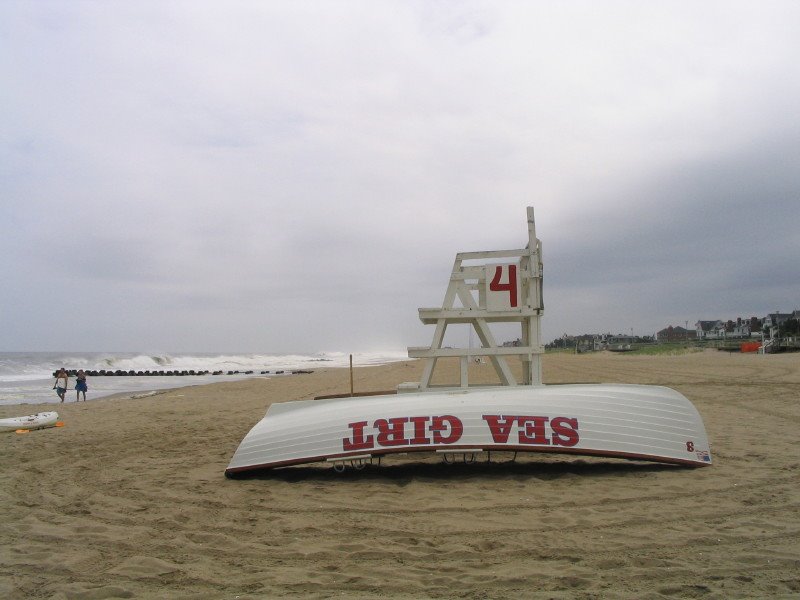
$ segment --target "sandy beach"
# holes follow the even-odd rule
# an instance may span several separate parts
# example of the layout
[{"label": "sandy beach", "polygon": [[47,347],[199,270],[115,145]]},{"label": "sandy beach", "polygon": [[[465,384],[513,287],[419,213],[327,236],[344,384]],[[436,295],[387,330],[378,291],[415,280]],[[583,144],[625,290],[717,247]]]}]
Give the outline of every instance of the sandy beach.
[{"label": "sandy beach", "polygon": [[[238,443],[271,403],[350,391],[348,369],[329,369],[291,377],[238,381],[183,388],[135,399],[118,397],[56,406],[66,426],[24,434],[0,433],[3,458],[0,479],[3,544],[0,556],[0,596],[7,598],[378,598],[787,598],[800,596],[800,354],[765,356],[706,352],[658,357],[603,353],[589,355],[547,354],[544,360],[544,382],[616,382],[666,385],[686,394],[702,414],[712,445],[714,466],[696,469],[627,461],[524,454],[513,464],[443,465],[436,457],[392,458],[380,468],[340,475],[325,465],[280,469],[237,481],[222,475]],[[423,363],[413,361],[355,369],[355,391],[391,390],[400,382],[417,380]],[[0,406],[0,417],[19,416],[54,406]],[[490,365],[473,365],[470,380],[491,379]],[[455,378],[455,362],[441,376]]]}]

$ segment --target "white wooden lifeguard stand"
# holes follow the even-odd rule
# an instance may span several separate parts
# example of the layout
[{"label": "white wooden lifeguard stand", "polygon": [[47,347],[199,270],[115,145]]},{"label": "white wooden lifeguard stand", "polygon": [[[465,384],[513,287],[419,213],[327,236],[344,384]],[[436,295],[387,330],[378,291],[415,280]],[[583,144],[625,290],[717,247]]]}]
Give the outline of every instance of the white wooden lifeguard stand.
[{"label": "white wooden lifeguard stand", "polygon": [[[541,385],[541,357],[543,350],[540,341],[540,319],[543,313],[541,243],[536,237],[533,207],[527,207],[528,243],[524,249],[457,253],[442,308],[419,308],[419,318],[425,324],[435,324],[436,328],[430,347],[408,347],[409,358],[427,358],[420,382],[405,383],[398,385],[398,392],[414,392],[446,388],[469,388],[468,369],[470,359],[486,357],[490,360],[503,386]],[[483,347],[477,348],[461,348],[441,347],[449,324],[467,324],[475,330]],[[460,385],[433,386],[431,382],[438,358],[460,357]],[[519,346],[498,346],[488,324],[520,322],[521,332]],[[522,363],[522,382],[516,381],[506,360],[507,356],[519,356]]]}]

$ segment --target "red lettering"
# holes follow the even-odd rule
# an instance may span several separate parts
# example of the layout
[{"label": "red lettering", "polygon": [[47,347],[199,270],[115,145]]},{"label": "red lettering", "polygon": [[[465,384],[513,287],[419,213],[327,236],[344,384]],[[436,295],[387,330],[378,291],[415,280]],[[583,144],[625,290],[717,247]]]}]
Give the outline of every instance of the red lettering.
[{"label": "red lettering", "polygon": [[553,432],[551,438],[554,445],[569,447],[575,446],[579,440],[579,435],[578,430],[579,426],[577,418],[556,417],[552,419],[550,424]]},{"label": "red lettering", "polygon": [[409,444],[409,442],[404,436],[404,424],[410,420],[406,416],[401,418],[381,419],[375,421],[374,426],[378,431],[376,442],[381,446],[396,446]]},{"label": "red lettering", "polygon": [[503,269],[503,265],[497,265],[494,276],[488,288],[492,291],[509,291],[510,307],[517,307],[518,303],[517,298],[517,266],[512,264],[507,266],[509,275],[508,278],[508,282],[504,284],[500,283]]},{"label": "red lettering", "polygon": [[522,428],[518,433],[520,445],[521,444],[550,445],[545,433],[545,426],[549,419],[548,417],[534,416],[520,416],[516,419]]},{"label": "red lettering", "polygon": [[349,426],[352,431],[352,439],[344,438],[343,441],[343,450],[347,451],[356,450],[369,449],[374,447],[373,439],[373,435],[364,436],[364,429],[369,422],[363,421],[360,422],[350,423]]},{"label": "red lettering", "polygon": [[426,435],[426,424],[430,417],[410,417],[409,420],[413,425],[414,431],[414,437],[410,440],[410,444],[415,445],[421,445],[428,444],[430,441]]},{"label": "red lettering", "polygon": [[[434,444],[451,444],[456,442],[461,438],[463,431],[463,425],[460,419],[451,415],[445,415],[443,416],[436,416],[432,417],[432,423],[429,430],[433,433],[432,440]],[[445,436],[442,433],[449,430],[449,435]]]},{"label": "red lettering", "polygon": [[483,419],[488,423],[494,443],[499,443],[503,444],[507,443],[509,436],[515,420],[517,416],[483,415]]}]

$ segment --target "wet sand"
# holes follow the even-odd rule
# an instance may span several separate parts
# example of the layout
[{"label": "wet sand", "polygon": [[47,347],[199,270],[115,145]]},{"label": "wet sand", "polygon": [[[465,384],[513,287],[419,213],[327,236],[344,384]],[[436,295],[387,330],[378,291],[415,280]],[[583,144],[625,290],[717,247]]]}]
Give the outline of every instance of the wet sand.
[{"label": "wet sand", "polygon": [[[0,506],[3,517],[0,562],[0,598],[333,598],[787,598],[800,596],[800,354],[763,356],[707,351],[688,355],[652,357],[605,353],[587,355],[547,354],[544,363],[544,382],[614,382],[668,385],[692,399],[704,419],[712,445],[713,467],[694,469],[648,463],[539,454],[521,455],[514,464],[443,465],[436,457],[389,458],[381,468],[338,474],[325,465],[281,469],[237,481],[222,475],[238,443],[271,403],[350,391],[347,369],[320,370],[308,375],[219,383],[171,390],[137,399],[117,397],[56,406],[66,427],[24,434],[1,433]],[[385,390],[420,377],[421,361],[355,369],[355,391]],[[0,418],[55,408],[43,406],[0,406]],[[471,381],[493,380],[489,364],[471,366]],[[455,381],[458,365],[444,363],[443,378]]]}]

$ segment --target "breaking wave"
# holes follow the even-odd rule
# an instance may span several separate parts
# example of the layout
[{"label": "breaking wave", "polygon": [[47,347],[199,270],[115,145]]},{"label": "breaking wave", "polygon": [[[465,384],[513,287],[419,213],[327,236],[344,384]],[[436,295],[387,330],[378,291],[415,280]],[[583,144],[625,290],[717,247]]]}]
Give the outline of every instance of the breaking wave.
[{"label": "breaking wave", "polygon": [[[271,371],[328,367],[344,367],[349,365],[349,354],[340,352],[326,352],[312,355],[292,354],[283,355],[273,354],[226,354],[200,353],[192,354],[96,353],[0,353],[0,381],[23,381],[50,378],[55,370],[64,367],[68,369],[141,371],[166,370],[224,371],[233,370]],[[354,366],[374,365],[408,359],[406,352],[388,351],[384,352],[353,353]]]},{"label": "breaking wave", "polygon": [[[312,370],[327,367],[345,367],[349,365],[349,353],[330,352],[311,355],[239,354],[211,354],[197,353],[175,354],[113,353],[0,353],[0,405],[50,403],[59,402],[52,388],[54,371],[61,367],[91,371],[183,371],[237,373],[234,378],[261,376],[261,371],[270,371],[274,376],[279,370],[289,374],[294,370]],[[141,392],[221,381],[211,375],[187,377],[152,376],[142,377],[133,376],[91,377],[89,384],[90,399],[123,392]],[[354,366],[383,364],[408,359],[404,351],[353,353]]]}]

